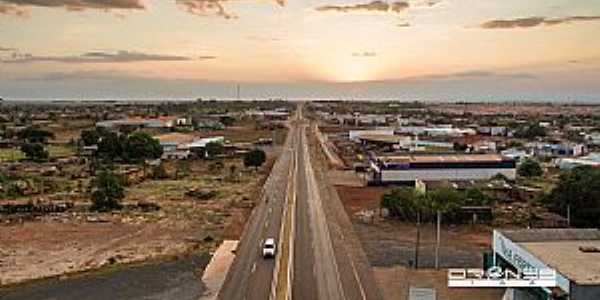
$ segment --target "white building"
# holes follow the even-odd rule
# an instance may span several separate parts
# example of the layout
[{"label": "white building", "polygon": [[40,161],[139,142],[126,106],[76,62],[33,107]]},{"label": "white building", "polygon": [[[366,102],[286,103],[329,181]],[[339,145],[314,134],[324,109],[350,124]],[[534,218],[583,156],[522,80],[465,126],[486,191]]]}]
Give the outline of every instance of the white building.
[{"label": "white building", "polygon": [[195,140],[194,141],[183,146],[184,149],[189,149],[189,150],[201,148],[205,148],[207,144],[214,142],[219,143],[224,143],[225,140],[223,136],[217,136],[213,137],[208,137]]},{"label": "white building", "polygon": [[539,269],[552,269],[556,271],[556,280],[557,286],[552,288],[543,287],[533,288],[507,289],[504,299],[522,300],[539,299],[556,299],[587,300],[600,299],[600,230],[596,229],[521,229],[517,230],[493,230],[493,265],[510,269],[514,272],[532,268]]},{"label": "white building", "polygon": [[353,130],[349,131],[349,139],[352,141],[359,142],[361,136],[393,136],[394,134],[394,129],[386,128],[380,128],[382,129],[364,130]]},{"label": "white building", "polygon": [[387,156],[377,157],[372,160],[370,164],[372,171],[372,182],[377,184],[408,183],[418,180],[429,181],[455,181],[478,180],[487,180],[499,174],[511,179],[516,179],[516,162],[512,159],[493,154],[477,155],[421,155]]},{"label": "white building", "polygon": [[562,170],[567,170],[572,169],[579,166],[583,166],[600,167],[600,153],[592,153],[584,157],[576,158],[561,158],[554,160],[554,165]]}]

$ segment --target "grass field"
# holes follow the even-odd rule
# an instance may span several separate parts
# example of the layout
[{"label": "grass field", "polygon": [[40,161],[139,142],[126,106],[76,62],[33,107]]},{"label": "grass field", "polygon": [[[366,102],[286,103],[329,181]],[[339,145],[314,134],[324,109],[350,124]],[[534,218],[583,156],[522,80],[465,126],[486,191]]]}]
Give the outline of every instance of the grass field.
[{"label": "grass field", "polygon": [[7,148],[9,149],[0,149],[0,161],[16,161],[24,158],[24,156],[22,152],[18,149],[13,149]]},{"label": "grass field", "polygon": [[[71,156],[75,154],[75,150],[71,147],[66,145],[50,145],[45,148],[49,152],[50,158],[59,158]],[[0,161],[17,161],[25,158],[24,154],[20,150],[16,148],[8,148],[4,149],[0,149]]]}]

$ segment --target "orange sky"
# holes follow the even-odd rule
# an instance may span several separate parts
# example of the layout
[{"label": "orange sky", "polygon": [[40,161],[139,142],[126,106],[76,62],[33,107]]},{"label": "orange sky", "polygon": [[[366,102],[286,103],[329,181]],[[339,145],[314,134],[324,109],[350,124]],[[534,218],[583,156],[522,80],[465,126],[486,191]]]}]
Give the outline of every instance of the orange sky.
[{"label": "orange sky", "polygon": [[[87,0],[0,0],[0,76],[0,96],[26,97],[27,93],[14,86],[38,85],[51,94],[54,89],[57,96],[69,95],[58,88],[69,89],[84,81],[116,79],[177,81],[228,82],[267,85],[303,83],[330,84],[353,82],[435,82],[461,81],[461,85],[492,77],[498,84],[526,88],[561,87],[567,95],[595,95],[600,67],[600,2],[581,0],[514,0],[492,1],[461,0],[371,1],[349,0],[302,1],[264,0],[109,0],[102,2]],[[585,78],[576,74],[589,74]]]}]

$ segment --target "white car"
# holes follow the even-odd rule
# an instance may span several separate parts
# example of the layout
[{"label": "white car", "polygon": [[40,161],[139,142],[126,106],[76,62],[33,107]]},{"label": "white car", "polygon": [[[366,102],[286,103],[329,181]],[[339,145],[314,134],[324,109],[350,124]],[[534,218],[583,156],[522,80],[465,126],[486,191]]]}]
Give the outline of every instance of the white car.
[{"label": "white car", "polygon": [[267,238],[264,243],[262,249],[262,254],[264,258],[271,258],[275,256],[276,246],[275,239],[271,238]]}]

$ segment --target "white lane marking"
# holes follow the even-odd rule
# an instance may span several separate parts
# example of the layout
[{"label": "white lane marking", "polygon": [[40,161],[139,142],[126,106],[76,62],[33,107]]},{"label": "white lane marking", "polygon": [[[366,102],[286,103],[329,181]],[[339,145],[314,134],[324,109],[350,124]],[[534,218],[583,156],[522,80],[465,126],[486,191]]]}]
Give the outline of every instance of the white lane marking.
[{"label": "white lane marking", "polygon": [[358,284],[359,289],[361,293],[362,299],[365,300],[367,299],[366,296],[362,283],[360,279],[354,263],[351,257],[350,258],[348,252],[347,254],[348,258],[351,264],[352,269],[354,274],[355,279]]},{"label": "white lane marking", "polygon": [[251,273],[254,273],[256,269],[256,262],[254,262],[252,266]]}]

